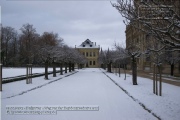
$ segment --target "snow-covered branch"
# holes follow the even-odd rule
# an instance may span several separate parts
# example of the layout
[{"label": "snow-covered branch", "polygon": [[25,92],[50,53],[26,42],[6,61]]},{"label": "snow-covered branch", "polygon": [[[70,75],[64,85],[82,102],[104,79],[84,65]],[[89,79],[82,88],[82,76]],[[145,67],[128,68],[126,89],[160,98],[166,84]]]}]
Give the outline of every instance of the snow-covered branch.
[{"label": "snow-covered branch", "polygon": [[172,48],[176,49],[180,48],[180,20],[179,7],[180,2],[176,1],[152,1],[146,2],[143,0],[139,1],[131,0],[118,0],[117,3],[111,3],[113,7],[115,7],[121,15],[125,18],[124,22],[126,25],[130,25],[139,30],[140,30],[146,34],[148,34],[152,36],[161,43]]}]

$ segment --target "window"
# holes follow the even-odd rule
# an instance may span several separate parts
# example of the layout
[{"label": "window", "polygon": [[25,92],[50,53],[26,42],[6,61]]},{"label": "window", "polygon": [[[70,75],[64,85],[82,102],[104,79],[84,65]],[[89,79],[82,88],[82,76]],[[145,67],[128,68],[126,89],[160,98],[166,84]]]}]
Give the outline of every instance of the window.
[{"label": "window", "polygon": [[92,45],[89,46],[92,47]]},{"label": "window", "polygon": [[90,61],[90,65],[92,65],[92,61]]},{"label": "window", "polygon": [[85,53],[83,52],[84,57],[85,55]]},{"label": "window", "polygon": [[94,51],[93,54],[94,58],[96,55]]},{"label": "window", "polygon": [[88,52],[86,52],[86,56],[88,57]]},{"label": "window", "polygon": [[93,61],[93,65],[95,65],[95,61]]},{"label": "window", "polygon": [[85,47],[85,45],[82,46]]},{"label": "window", "polygon": [[90,52],[90,58],[92,56],[92,52]]}]

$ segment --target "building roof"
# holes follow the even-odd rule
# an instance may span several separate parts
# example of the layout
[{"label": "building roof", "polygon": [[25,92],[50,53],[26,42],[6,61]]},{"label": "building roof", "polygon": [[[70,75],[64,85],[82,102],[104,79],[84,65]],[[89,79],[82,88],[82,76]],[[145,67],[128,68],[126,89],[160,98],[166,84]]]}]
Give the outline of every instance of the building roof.
[{"label": "building roof", "polygon": [[87,39],[83,42],[81,42],[83,43],[75,48],[98,48],[100,47],[96,45],[96,42],[92,42],[88,39]]}]

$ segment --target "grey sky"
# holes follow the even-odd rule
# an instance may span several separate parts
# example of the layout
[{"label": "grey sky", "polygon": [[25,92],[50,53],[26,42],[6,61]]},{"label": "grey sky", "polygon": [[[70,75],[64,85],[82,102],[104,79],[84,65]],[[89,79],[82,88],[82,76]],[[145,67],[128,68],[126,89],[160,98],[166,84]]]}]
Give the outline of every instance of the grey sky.
[{"label": "grey sky", "polygon": [[125,43],[125,26],[122,20],[123,20],[121,16],[116,9],[111,6],[110,1],[52,1],[40,1],[32,0],[22,1],[8,0],[10,1],[4,0],[0,1],[2,15],[1,16],[3,26],[10,26],[18,30],[20,29],[22,25],[28,23],[33,24],[39,34],[41,34],[46,31],[49,32],[54,31],[52,32],[58,33],[60,37],[64,38],[64,42],[68,45],[72,47],[76,45],[80,45],[84,40],[89,39],[93,42],[95,42],[99,45],[104,49],[110,48],[111,49],[115,41],[121,43]]}]

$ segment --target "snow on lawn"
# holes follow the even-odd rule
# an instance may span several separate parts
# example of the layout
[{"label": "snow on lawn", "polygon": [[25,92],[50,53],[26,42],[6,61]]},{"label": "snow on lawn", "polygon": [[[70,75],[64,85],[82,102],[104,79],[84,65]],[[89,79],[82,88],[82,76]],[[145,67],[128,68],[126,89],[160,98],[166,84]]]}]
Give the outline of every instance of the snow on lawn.
[{"label": "snow on lawn", "polygon": [[[4,69],[3,67],[2,78],[11,77],[23,75],[26,75],[26,68],[15,68],[11,67],[13,68],[9,67],[5,67]],[[32,73],[42,73],[46,70],[44,68],[32,68]],[[53,68],[48,68],[48,71],[53,71]]]},{"label": "snow on lawn", "polygon": [[[153,120],[157,119],[150,113],[143,109],[140,105],[135,102],[120,89],[106,76],[98,69],[83,69],[76,73],[67,77],[63,77],[62,79],[38,88],[23,94],[10,98],[2,99],[2,119],[5,120],[146,120]],[[100,110],[92,111],[58,111],[56,115],[11,115],[7,114],[6,108],[8,105],[15,106],[15,105],[20,106],[24,105],[25,106],[67,106],[65,105],[72,106],[98,106]],[[31,88],[28,86],[39,86],[47,82],[41,77],[38,78],[33,79],[33,85],[26,85],[23,81],[5,84],[3,84],[3,89],[2,96],[7,98],[7,94],[11,95],[20,93]],[[54,78],[50,77],[49,81],[53,81]],[[129,85],[130,89],[131,88],[135,87],[129,84]],[[57,79],[62,76],[59,75],[55,78]],[[112,76],[117,77],[115,75],[111,74]]]},{"label": "snow on lawn", "polygon": [[180,87],[174,86],[166,83],[162,83],[162,96],[158,96],[154,94],[153,93],[153,81],[149,79],[140,77],[137,78],[138,84],[139,85],[132,85],[132,76],[128,74],[127,76],[127,80],[124,80],[124,74],[121,74],[121,77],[117,76],[114,74],[105,72],[106,71],[102,70],[103,71],[111,78],[130,94],[132,96],[136,99],[138,99],[135,101],[143,103],[145,106],[158,116],[160,116],[161,119],[166,120],[180,120],[180,96],[179,91],[180,93]]},{"label": "snow on lawn", "polygon": [[[48,80],[46,80],[45,81],[44,76],[33,78],[32,79],[32,84],[28,84],[27,86],[26,81],[27,80],[17,81],[13,83],[9,83],[3,84],[2,88],[3,87],[2,97],[1,95],[2,99],[18,95],[19,94],[20,94],[29,90],[35,89],[35,88],[40,86],[44,86],[50,82],[51,82],[64,77],[68,75],[75,73],[73,71],[72,73],[62,74],[64,75],[59,75],[60,73],[55,74],[59,77],[57,78],[58,77],[53,77],[52,73],[51,75],[48,75]],[[12,86],[13,84],[13,88],[12,90]]]}]

